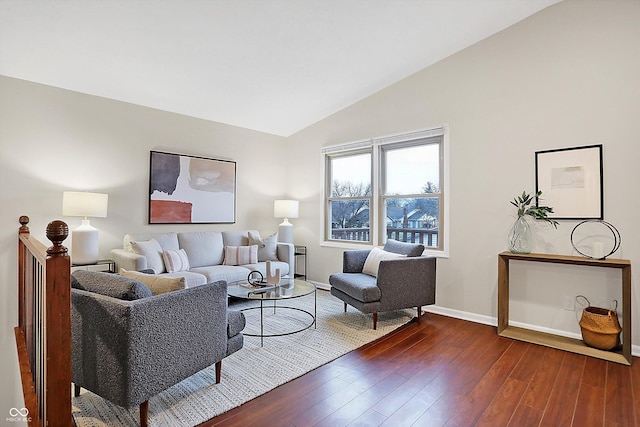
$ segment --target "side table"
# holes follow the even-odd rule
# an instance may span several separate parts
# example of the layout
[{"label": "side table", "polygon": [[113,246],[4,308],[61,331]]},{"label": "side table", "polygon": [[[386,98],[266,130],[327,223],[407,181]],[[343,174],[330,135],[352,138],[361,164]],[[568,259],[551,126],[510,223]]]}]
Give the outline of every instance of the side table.
[{"label": "side table", "polygon": [[[306,260],[307,250],[306,246],[302,245],[294,245],[295,269],[294,274],[294,278],[300,278],[306,280],[307,276],[306,273],[307,267]],[[302,258],[302,264],[299,263],[297,259]]]},{"label": "side table", "polygon": [[116,271],[115,261],[108,259],[100,259],[94,264],[81,265],[71,264],[71,272],[81,270],[101,272],[115,273]]},{"label": "side table", "polygon": [[[498,333],[501,336],[546,346],[627,365],[631,365],[633,361],[631,351],[632,346],[631,319],[631,261],[622,259],[609,259],[598,260],[574,256],[547,254],[517,254],[509,252],[498,253]],[[589,347],[580,340],[522,328],[509,325],[509,261],[522,261],[608,268],[621,269],[622,305],[622,349],[613,351],[607,351]]]}]

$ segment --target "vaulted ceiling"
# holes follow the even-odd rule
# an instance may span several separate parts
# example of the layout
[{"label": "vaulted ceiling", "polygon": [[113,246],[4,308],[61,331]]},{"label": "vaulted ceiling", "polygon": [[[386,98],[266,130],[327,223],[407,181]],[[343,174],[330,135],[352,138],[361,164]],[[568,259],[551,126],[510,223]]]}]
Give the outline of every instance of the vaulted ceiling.
[{"label": "vaulted ceiling", "polygon": [[560,0],[153,0],[0,0],[0,74],[76,91],[284,136],[294,133],[452,54],[510,26]]}]

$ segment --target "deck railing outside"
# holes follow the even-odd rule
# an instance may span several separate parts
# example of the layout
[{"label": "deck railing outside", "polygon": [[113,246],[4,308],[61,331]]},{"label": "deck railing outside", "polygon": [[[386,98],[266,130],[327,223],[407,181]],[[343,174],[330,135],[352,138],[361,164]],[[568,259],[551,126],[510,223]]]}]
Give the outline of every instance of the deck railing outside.
[{"label": "deck railing outside", "polygon": [[[388,227],[386,230],[387,234],[387,238],[410,243],[420,243],[427,247],[438,247],[438,229],[410,228],[394,228]],[[345,228],[343,229],[332,229],[332,239],[337,240],[362,241],[369,241],[370,237],[370,228]]]}]

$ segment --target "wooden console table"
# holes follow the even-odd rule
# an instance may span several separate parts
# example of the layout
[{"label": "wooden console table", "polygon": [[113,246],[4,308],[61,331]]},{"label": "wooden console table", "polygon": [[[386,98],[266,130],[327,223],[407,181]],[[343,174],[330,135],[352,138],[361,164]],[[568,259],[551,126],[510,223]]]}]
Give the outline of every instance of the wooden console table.
[{"label": "wooden console table", "polygon": [[[595,357],[622,364],[632,365],[631,346],[631,264],[629,260],[619,259],[612,259],[598,260],[580,257],[548,254],[517,254],[509,252],[502,252],[498,256],[498,334],[502,336]],[[509,260],[565,264],[581,266],[589,266],[622,269],[622,351],[605,351],[590,347],[579,340],[513,326],[509,325]]]}]

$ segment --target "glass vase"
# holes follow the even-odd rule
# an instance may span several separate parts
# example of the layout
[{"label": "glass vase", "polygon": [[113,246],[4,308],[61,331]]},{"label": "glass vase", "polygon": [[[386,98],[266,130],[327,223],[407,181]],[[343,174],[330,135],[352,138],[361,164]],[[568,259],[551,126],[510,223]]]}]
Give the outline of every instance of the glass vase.
[{"label": "glass vase", "polygon": [[511,228],[508,238],[509,249],[512,253],[527,254],[532,252],[533,248],[533,234],[530,225],[525,216],[519,216]]}]

